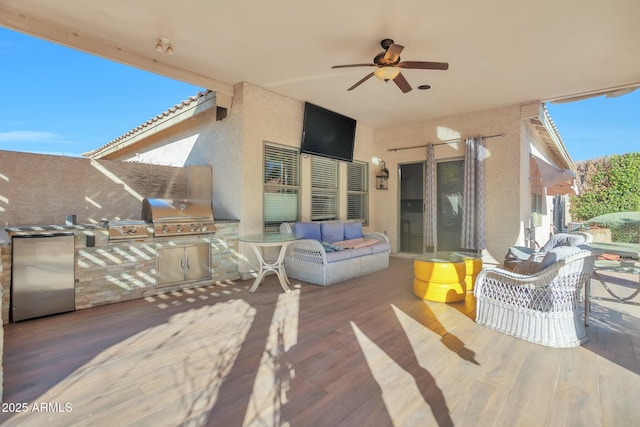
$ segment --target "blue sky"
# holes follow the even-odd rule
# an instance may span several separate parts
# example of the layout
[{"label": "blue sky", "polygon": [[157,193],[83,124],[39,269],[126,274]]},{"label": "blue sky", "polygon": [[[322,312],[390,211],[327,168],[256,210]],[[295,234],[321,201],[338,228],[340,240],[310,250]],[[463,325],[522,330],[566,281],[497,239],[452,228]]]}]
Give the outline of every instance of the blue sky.
[{"label": "blue sky", "polygon": [[0,27],[0,150],[20,151],[71,156],[79,156],[103,145],[204,89],[97,57]]},{"label": "blue sky", "polygon": [[[5,29],[0,26],[0,150],[20,151],[71,156],[79,156],[103,145],[204,89],[113,62]],[[609,155],[640,151],[640,89],[630,94],[615,98],[599,97],[566,104],[548,104],[548,109],[573,160],[577,161]]]}]

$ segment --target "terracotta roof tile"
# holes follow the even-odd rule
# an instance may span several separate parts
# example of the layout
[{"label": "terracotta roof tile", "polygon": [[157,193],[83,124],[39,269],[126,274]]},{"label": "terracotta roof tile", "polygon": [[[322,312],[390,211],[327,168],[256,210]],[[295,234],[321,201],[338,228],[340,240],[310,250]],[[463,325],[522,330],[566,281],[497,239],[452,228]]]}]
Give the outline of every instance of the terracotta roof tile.
[{"label": "terracotta roof tile", "polygon": [[148,127],[173,115],[181,110],[211,93],[211,91],[209,90],[199,92],[195,95],[169,108],[163,112],[138,126],[130,130],[124,134],[96,149],[83,154],[84,157],[91,157],[119,143],[124,140],[133,136]]}]

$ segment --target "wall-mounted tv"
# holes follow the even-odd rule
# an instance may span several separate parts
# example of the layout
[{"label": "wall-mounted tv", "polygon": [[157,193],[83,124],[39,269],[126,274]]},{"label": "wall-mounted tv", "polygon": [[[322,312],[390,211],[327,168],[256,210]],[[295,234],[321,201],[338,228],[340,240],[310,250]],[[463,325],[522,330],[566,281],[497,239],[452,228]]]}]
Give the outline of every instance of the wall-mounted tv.
[{"label": "wall-mounted tv", "polygon": [[352,162],[353,158],[356,124],[356,120],[307,102],[305,102],[303,127],[301,147],[301,153],[321,156],[339,160]]}]

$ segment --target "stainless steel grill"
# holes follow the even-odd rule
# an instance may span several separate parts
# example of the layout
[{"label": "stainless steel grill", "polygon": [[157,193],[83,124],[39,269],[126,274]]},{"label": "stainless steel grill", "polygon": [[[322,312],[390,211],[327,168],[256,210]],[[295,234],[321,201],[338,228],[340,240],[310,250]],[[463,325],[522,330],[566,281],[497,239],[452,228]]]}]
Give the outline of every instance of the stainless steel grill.
[{"label": "stainless steel grill", "polygon": [[144,199],[142,209],[142,217],[144,221],[152,224],[155,237],[206,234],[215,232],[212,206],[210,201],[200,200],[150,199]]}]

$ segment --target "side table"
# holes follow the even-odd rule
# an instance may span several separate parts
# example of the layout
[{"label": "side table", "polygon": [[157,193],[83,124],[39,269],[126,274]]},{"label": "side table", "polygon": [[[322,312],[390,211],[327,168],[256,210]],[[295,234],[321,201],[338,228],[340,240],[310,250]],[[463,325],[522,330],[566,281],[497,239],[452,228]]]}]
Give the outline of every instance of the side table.
[{"label": "side table", "polygon": [[434,253],[424,254],[414,258],[414,294],[420,298],[437,302],[456,302],[464,300],[466,296],[467,287],[466,283],[467,275],[467,265],[465,261],[470,258],[456,252],[436,252]]},{"label": "side table", "polygon": [[[275,273],[278,277],[279,283],[285,292],[290,292],[289,281],[284,266],[284,259],[287,246],[293,241],[301,237],[291,233],[258,233],[260,234],[242,235],[239,238],[240,241],[249,243],[254,251],[259,262],[259,272],[249,292],[253,293],[262,282],[267,273]],[[280,248],[276,260],[266,258],[264,249],[270,247]]]}]

